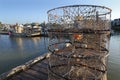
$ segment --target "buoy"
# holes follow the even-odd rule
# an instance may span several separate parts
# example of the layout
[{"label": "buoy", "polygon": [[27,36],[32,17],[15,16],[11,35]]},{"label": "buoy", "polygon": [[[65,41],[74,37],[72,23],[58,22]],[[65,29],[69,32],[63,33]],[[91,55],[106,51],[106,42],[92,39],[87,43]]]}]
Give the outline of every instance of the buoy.
[{"label": "buoy", "polygon": [[79,34],[75,34],[73,35],[74,39],[81,40],[83,37],[83,35]]}]

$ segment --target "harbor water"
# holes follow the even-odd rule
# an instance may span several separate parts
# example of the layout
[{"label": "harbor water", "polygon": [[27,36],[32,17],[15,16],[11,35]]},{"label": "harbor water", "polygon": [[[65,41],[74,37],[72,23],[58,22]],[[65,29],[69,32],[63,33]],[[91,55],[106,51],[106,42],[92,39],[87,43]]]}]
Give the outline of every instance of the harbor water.
[{"label": "harbor water", "polygon": [[110,53],[109,51],[108,64],[108,80],[120,80],[120,32],[119,34],[115,34],[111,36],[110,41],[110,45],[109,49]]},{"label": "harbor water", "polygon": [[[48,48],[47,47],[49,42],[49,38],[41,37],[24,38],[19,38],[21,37],[16,38],[10,37],[7,35],[0,35],[0,74],[1,74],[19,65],[23,64],[28,61],[47,52],[48,52]],[[120,50],[120,34],[115,34],[117,35],[112,35],[110,39],[110,45],[109,50],[110,48],[109,52],[110,50],[109,54],[110,54],[108,58],[108,80],[119,80],[120,78],[120,66],[119,68],[120,64],[120,52],[119,54]]]},{"label": "harbor water", "polygon": [[28,61],[43,54],[44,53],[48,52],[47,47],[47,46],[49,39],[46,37],[35,37],[29,38],[31,37],[26,38],[14,37],[10,37],[7,35],[0,35],[0,74],[2,74],[2,73],[7,71],[19,65],[23,64]]}]

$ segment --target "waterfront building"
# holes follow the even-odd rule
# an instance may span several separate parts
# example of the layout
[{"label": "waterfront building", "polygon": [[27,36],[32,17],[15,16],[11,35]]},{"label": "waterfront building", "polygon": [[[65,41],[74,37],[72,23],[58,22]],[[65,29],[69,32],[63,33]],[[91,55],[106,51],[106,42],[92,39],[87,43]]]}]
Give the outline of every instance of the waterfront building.
[{"label": "waterfront building", "polygon": [[120,18],[116,19],[114,19],[111,23],[112,26],[119,26],[120,24]]}]

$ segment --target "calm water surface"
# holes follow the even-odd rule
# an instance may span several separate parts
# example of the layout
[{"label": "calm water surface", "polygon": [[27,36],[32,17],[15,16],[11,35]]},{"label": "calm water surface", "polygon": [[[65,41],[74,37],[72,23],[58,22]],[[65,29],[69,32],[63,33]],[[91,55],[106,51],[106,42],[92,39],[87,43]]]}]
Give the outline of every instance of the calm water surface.
[{"label": "calm water surface", "polygon": [[[48,40],[50,39],[46,38],[35,37],[31,38],[10,38],[9,36],[5,35],[0,35],[0,74],[11,69],[12,68],[16,66],[24,63],[46,52],[48,52],[47,48],[48,44]],[[110,42],[110,53],[108,63],[108,80],[120,80],[120,35],[113,35],[112,37],[111,35]]]},{"label": "calm water surface", "polygon": [[39,56],[44,53],[48,52],[47,50],[48,38],[45,38],[41,37],[43,38],[38,37],[28,38],[12,38],[7,35],[0,35],[0,74],[9,70],[14,67],[24,63],[38,56]]},{"label": "calm water surface", "polygon": [[110,48],[110,53],[108,63],[108,80],[120,80],[120,34],[116,34],[116,35],[111,36],[110,41],[110,47],[109,50]]}]

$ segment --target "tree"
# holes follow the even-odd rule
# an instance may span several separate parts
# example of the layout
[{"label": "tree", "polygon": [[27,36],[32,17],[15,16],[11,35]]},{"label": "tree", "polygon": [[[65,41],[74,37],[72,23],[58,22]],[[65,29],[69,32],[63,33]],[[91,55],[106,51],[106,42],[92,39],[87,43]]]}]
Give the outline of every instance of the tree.
[{"label": "tree", "polygon": [[0,30],[2,27],[2,22],[0,22]]}]

